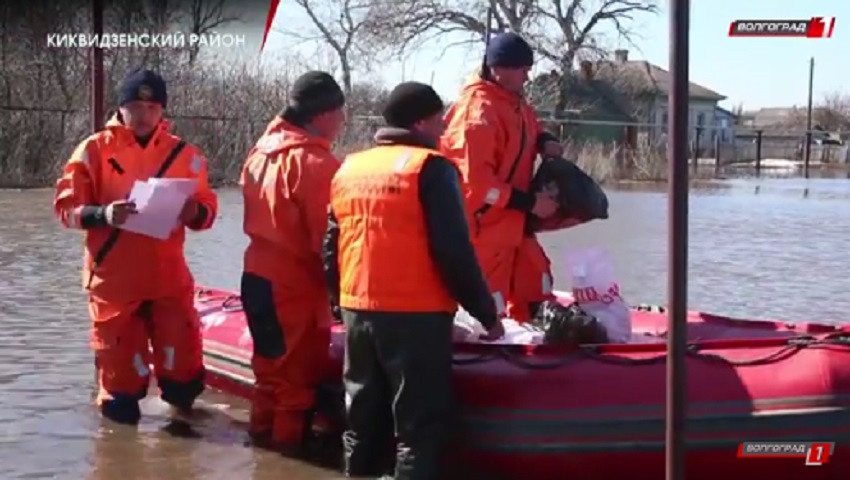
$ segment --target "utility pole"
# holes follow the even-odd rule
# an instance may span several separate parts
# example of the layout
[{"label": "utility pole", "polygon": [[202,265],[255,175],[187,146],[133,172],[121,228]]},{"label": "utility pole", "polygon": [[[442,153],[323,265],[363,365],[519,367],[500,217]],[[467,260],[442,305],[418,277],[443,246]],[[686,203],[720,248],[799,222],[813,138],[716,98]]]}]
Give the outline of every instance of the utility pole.
[{"label": "utility pole", "polygon": [[[102,129],[104,125],[104,83],[103,50],[99,44],[91,46],[90,59],[91,84],[90,89],[91,97],[90,101],[91,121],[92,131],[96,132]],[[100,39],[103,34],[103,13],[104,7],[103,0],[92,0],[91,6],[92,10],[92,32],[95,38]]]},{"label": "utility pole", "polygon": [[667,377],[665,455],[666,462],[665,475],[666,480],[685,480],[685,440],[687,388],[686,379],[687,318],[688,230],[688,206],[689,186],[688,163],[689,95],[689,38],[690,0],[670,0],[670,67],[672,87],[669,94],[668,129],[669,147],[667,151],[669,174],[668,199],[668,302]]}]

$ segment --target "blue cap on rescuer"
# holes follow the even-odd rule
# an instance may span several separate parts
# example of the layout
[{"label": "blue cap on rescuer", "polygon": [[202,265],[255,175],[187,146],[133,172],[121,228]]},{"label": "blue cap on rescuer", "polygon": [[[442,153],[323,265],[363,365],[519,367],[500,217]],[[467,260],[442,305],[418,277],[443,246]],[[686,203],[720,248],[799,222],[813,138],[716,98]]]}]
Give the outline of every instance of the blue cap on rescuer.
[{"label": "blue cap on rescuer", "polygon": [[149,70],[134,70],[127,75],[121,84],[119,91],[119,105],[121,106],[134,101],[146,101],[155,102],[161,104],[164,109],[167,105],[167,91],[164,79],[158,74]]},{"label": "blue cap on rescuer", "polygon": [[534,53],[532,47],[521,37],[515,33],[511,32],[507,32],[498,35],[492,38],[486,50],[485,60],[488,67],[497,67],[514,68],[529,67],[533,66],[534,60]]}]

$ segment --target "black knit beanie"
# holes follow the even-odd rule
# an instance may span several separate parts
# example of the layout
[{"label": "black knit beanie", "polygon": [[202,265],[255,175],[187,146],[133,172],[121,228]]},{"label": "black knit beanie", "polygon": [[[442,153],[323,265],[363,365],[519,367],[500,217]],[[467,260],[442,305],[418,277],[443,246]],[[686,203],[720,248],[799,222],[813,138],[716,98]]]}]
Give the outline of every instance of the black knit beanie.
[{"label": "black knit beanie", "polygon": [[164,79],[157,73],[147,70],[136,70],[129,73],[122,82],[119,91],[119,107],[134,101],[149,101],[161,104],[163,108],[167,108],[167,91]]},{"label": "black knit beanie", "polygon": [[394,127],[408,129],[418,122],[443,112],[444,104],[438,93],[429,85],[416,82],[406,82],[398,85],[391,92],[382,112],[384,119],[389,126]]},{"label": "black knit beanie", "polygon": [[288,106],[285,110],[285,116],[293,116],[305,121],[317,115],[339,109],[345,105],[345,98],[343,90],[331,75],[325,72],[317,71],[310,71],[299,77],[294,83],[289,93]]}]

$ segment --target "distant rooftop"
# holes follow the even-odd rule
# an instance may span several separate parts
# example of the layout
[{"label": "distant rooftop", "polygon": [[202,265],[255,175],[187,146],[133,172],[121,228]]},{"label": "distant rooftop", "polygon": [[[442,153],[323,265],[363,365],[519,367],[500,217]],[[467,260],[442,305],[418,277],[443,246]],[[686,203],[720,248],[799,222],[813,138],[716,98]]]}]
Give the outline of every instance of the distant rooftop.
[{"label": "distant rooftop", "polygon": [[[668,95],[670,90],[672,77],[670,72],[659,66],[644,60],[629,60],[629,50],[616,50],[614,61],[608,60],[597,62],[592,65],[593,75],[610,79],[619,84],[630,83],[629,87],[644,93],[652,93],[658,95]],[[727,97],[709,88],[691,81],[689,87],[689,97],[717,101],[724,101]]]}]

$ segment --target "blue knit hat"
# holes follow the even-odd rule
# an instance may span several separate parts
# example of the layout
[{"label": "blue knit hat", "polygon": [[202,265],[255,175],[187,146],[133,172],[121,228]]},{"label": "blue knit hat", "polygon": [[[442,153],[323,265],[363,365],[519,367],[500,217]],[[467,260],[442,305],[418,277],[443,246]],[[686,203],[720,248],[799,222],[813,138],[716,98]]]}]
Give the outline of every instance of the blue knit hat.
[{"label": "blue knit hat", "polygon": [[155,102],[161,104],[164,109],[167,105],[167,91],[164,79],[156,73],[148,70],[136,70],[129,73],[125,78],[120,87],[119,94],[119,105],[122,106],[128,103],[139,100]]},{"label": "blue knit hat", "polygon": [[499,67],[512,68],[531,67],[534,62],[534,52],[530,45],[521,37],[512,31],[494,36],[487,47],[485,60],[488,67]]}]

